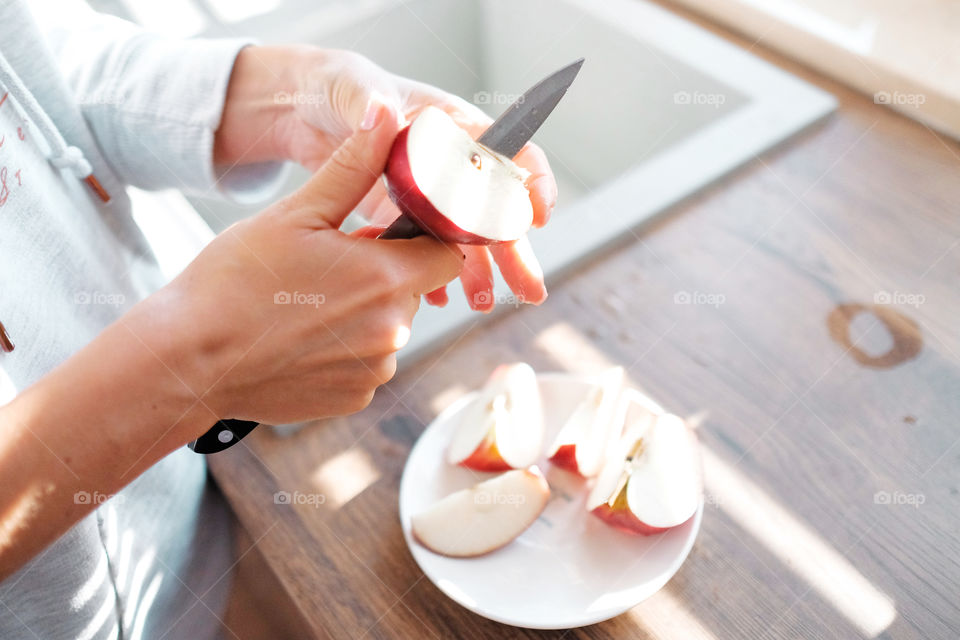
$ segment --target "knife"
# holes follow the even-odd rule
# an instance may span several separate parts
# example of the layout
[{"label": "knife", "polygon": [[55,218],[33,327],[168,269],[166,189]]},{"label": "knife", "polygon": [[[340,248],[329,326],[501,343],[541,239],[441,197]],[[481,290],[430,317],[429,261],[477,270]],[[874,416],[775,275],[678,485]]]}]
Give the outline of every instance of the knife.
[{"label": "knife", "polygon": [[[580,58],[538,82],[510,105],[484,132],[477,141],[493,151],[509,158],[514,158],[553,111],[576,77],[584,61]],[[410,215],[403,213],[378,237],[382,239],[403,239],[416,237],[425,233]]]},{"label": "knife", "polygon": [[[535,133],[558,104],[577,75],[585,59],[580,58],[537,83],[509,106],[484,132],[476,141],[509,158],[514,158]],[[257,426],[258,422],[233,419],[225,419],[219,421],[203,435],[189,444],[189,448],[199,454],[210,454],[224,450],[237,443]],[[403,213],[378,237],[384,239],[397,239],[412,238],[425,233],[410,216]]]}]

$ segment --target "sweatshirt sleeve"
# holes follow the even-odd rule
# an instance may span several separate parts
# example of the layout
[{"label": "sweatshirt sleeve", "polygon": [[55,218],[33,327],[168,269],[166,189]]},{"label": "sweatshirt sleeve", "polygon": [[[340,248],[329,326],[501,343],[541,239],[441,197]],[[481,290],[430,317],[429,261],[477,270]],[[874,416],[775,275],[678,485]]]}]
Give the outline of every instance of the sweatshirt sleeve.
[{"label": "sweatshirt sleeve", "polygon": [[213,164],[214,134],[219,125],[229,80],[237,54],[252,41],[240,39],[171,39],[144,30],[128,21],[95,12],[79,0],[59,1],[54,8],[39,6],[34,12],[81,111],[113,169],[126,183],[145,189],[177,188],[192,195],[222,195],[240,203],[254,203],[275,194],[286,173],[284,163],[262,163],[237,166],[219,176]]}]

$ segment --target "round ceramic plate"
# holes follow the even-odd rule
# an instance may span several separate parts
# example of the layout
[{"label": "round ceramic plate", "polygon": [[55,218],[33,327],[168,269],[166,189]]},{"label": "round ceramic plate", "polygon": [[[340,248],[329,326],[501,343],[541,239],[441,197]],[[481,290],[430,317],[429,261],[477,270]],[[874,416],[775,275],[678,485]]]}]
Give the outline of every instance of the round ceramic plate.
[{"label": "round ceramic plate", "polygon": [[[675,574],[687,556],[699,531],[703,507],[702,502],[693,518],[681,526],[653,536],[636,536],[616,531],[585,510],[589,481],[552,466],[544,458],[538,463],[551,486],[551,497],[543,513],[521,536],[500,550],[476,558],[458,559],[441,556],[426,549],[411,537],[410,516],[428,507],[442,497],[496,475],[474,471],[446,463],[445,452],[459,413],[476,393],[471,393],[458,400],[427,427],[411,451],[400,484],[399,513],[408,548],[427,577],[445,594],[471,611],[496,621],[520,627],[548,629],[577,627],[602,621],[621,614],[655,593]],[[564,374],[538,374],[546,418],[546,443],[551,441],[589,384],[584,379]]]}]

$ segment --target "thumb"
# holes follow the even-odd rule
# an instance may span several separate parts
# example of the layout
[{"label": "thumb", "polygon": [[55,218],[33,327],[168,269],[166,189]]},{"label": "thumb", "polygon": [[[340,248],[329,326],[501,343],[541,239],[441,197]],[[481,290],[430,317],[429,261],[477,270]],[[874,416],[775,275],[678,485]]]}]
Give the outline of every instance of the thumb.
[{"label": "thumb", "polygon": [[327,228],[337,228],[374,185],[383,172],[391,147],[399,128],[398,119],[392,107],[386,104],[375,94],[368,104],[366,113],[358,129],[343,142],[313,176],[299,189],[284,200],[285,208],[300,218],[306,226],[320,229]]}]

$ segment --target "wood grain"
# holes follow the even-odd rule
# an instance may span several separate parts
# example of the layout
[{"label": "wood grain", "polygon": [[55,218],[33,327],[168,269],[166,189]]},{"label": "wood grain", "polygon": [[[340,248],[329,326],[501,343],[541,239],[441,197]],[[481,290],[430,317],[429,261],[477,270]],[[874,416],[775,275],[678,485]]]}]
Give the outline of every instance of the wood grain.
[{"label": "wood grain", "polygon": [[[318,422],[285,439],[262,428],[228,452],[211,457],[211,467],[239,517],[315,637],[456,638],[939,638],[960,638],[960,516],[960,297],[957,292],[960,269],[960,146],[833,83],[756,47],[752,51],[838,95],[842,107],[834,118],[761,157],[550,289],[550,299],[540,308],[524,308],[469,331],[438,354],[412,367],[378,392],[371,407],[354,417]],[[694,418],[710,461],[707,467],[708,506],[693,554],[665,589],[623,616],[579,630],[544,632],[510,628],[474,615],[450,601],[423,577],[402,541],[396,497],[405,458],[420,431],[459,390],[478,387],[497,362],[524,359],[540,370],[570,369],[607,361],[628,367],[630,379],[675,413]],[[341,505],[275,505],[275,491],[317,492],[316,470],[339,456],[366,469]],[[870,612],[852,610],[866,601],[853,592],[847,600],[831,592],[831,572],[850,571],[896,609],[890,626],[869,632]],[[807,548],[825,554],[825,574],[810,573],[808,559],[796,556]],[[675,304],[679,292],[722,297],[722,304]],[[777,522],[777,536],[763,535],[768,522]],[[875,306],[886,292],[893,303]],[[752,43],[723,34],[746,48]]]}]

